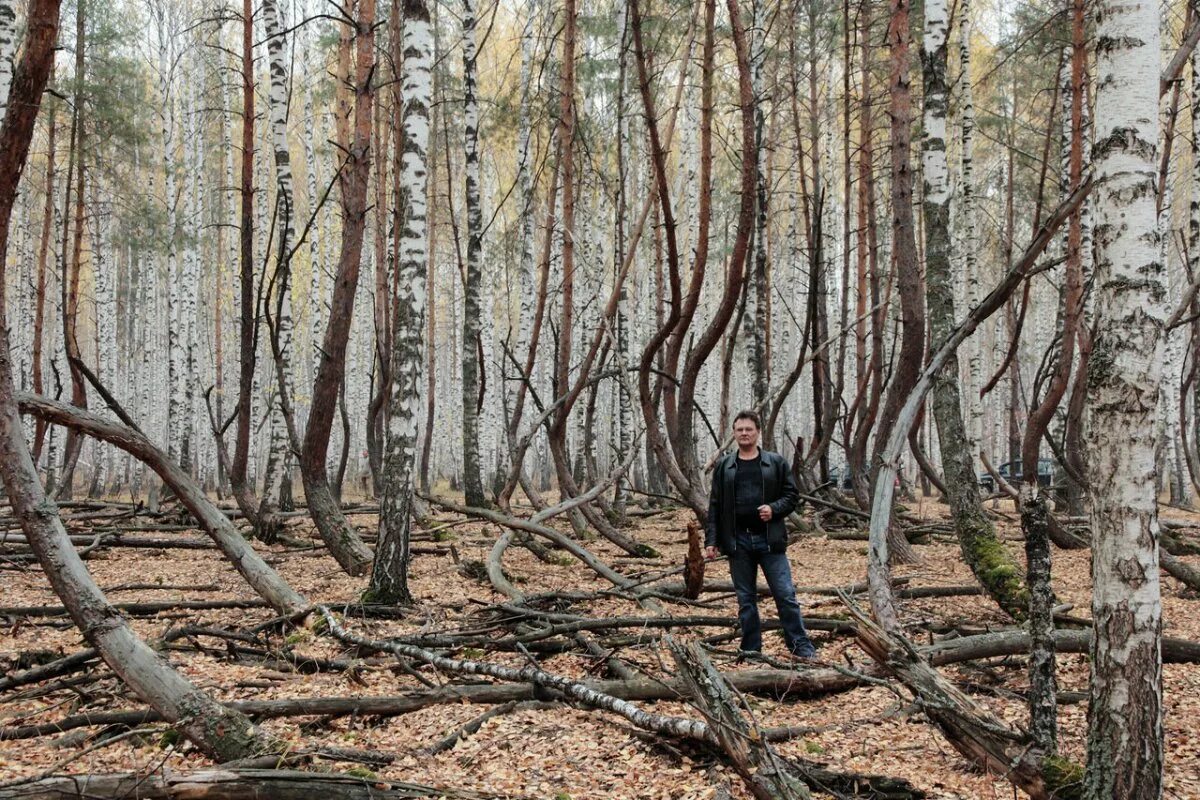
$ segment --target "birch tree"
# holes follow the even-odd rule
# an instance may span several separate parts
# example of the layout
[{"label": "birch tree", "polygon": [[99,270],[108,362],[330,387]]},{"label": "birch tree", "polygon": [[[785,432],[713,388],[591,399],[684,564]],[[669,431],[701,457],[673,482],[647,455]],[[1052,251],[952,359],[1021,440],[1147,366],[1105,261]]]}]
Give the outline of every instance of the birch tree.
[{"label": "birch tree", "polygon": [[1163,748],[1161,638],[1162,614],[1159,572],[1155,449],[1166,291],[1156,214],[1160,37],[1157,4],[1127,4],[1102,0],[1096,4],[1097,78],[1093,161],[1096,177],[1095,335],[1091,357],[1085,434],[1093,544],[1092,570],[1094,635],[1092,644],[1086,793],[1089,798],[1149,799],[1162,797]]},{"label": "birch tree", "polygon": [[400,165],[400,195],[395,202],[403,220],[397,263],[397,298],[394,317],[391,375],[392,380],[384,461],[379,536],[368,597],[374,602],[410,603],[412,599],[407,582],[414,494],[423,357],[424,318],[427,292],[428,232],[427,170],[432,92],[432,32],[426,0],[405,0],[403,7],[403,72],[401,77],[403,104],[403,149]]},{"label": "birch tree", "polygon": [[[271,301],[278,341],[278,393],[286,396],[288,402],[294,396],[290,382],[292,316],[291,312],[290,267],[291,249],[295,234],[295,211],[292,170],[287,138],[289,72],[285,54],[287,41],[282,13],[276,0],[264,0],[262,8],[268,48],[270,81],[269,106],[276,189],[274,216],[278,239],[275,246],[275,267]],[[290,450],[286,426],[282,417],[281,398],[272,404],[271,436],[260,515],[270,515],[278,506],[286,472],[290,467]]]},{"label": "birch tree", "polygon": [[0,119],[2,119],[7,106],[12,77],[13,59],[17,44],[17,29],[16,0],[0,0]]},{"label": "birch tree", "polygon": [[[950,188],[946,141],[946,123],[948,99],[947,68],[949,21],[946,0],[926,0],[922,57],[924,94],[922,151],[923,203],[927,289],[931,339],[935,342],[945,341],[956,324],[953,272],[950,261]],[[938,428],[943,473],[955,528],[963,556],[983,587],[1007,613],[1020,620],[1025,617],[1027,598],[1017,566],[1003,548],[982,507],[975,477],[973,449],[960,446],[968,437],[963,417],[958,356],[952,354],[935,380],[933,390],[933,412]]]},{"label": "birch tree", "polygon": [[476,25],[474,0],[463,0],[463,117],[465,148],[464,166],[467,242],[464,287],[464,307],[462,335],[463,483],[467,505],[478,506],[485,505],[483,489],[479,434],[479,411],[481,378],[480,337],[482,326],[482,211],[480,203],[480,166],[478,150],[479,111],[476,76]]}]

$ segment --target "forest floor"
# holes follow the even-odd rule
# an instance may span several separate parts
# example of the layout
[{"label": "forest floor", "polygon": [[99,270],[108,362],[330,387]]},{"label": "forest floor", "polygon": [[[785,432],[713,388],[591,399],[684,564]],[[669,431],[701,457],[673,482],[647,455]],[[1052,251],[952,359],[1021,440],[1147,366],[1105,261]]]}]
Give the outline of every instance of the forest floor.
[{"label": "forest floor", "polygon": [[[727,785],[735,798],[750,797],[737,775],[703,751],[647,736],[613,715],[565,706],[515,711],[497,716],[444,752],[432,756],[421,751],[488,709],[461,703],[432,706],[396,717],[286,718],[265,721],[266,728],[301,747],[323,744],[393,753],[394,763],[371,769],[379,776],[499,796],[571,800],[586,798],[709,798]],[[810,700],[748,697],[753,713],[762,726],[805,726],[807,733],[777,745],[779,752],[827,763],[832,768],[902,777],[935,798],[1010,798],[1015,792],[1004,779],[975,771],[902,695],[878,684]],[[483,580],[463,575],[455,561],[485,560],[499,528],[468,521],[414,560],[411,586],[420,608],[400,620],[361,619],[348,612],[346,627],[373,638],[472,627],[490,604],[505,601]],[[166,655],[184,674],[223,700],[395,695],[424,688],[413,678],[377,662],[349,672],[305,674],[231,657],[220,639],[199,638],[203,651],[183,644]],[[88,567],[113,602],[256,599],[217,550],[112,548],[92,552]],[[99,773],[165,766],[182,771],[207,765],[199,754],[160,735],[165,726],[147,726],[148,733],[85,752],[79,732],[0,742],[0,781],[34,775],[74,757],[60,772]],[[1166,728],[1166,798],[1200,798],[1200,664],[1167,664],[1164,669]],[[84,711],[140,708],[105,668],[96,664],[84,677],[40,694],[37,686],[0,695],[0,727],[52,721]],[[865,579],[865,543],[810,534],[791,545],[789,554],[797,586],[852,585]],[[262,547],[283,577],[313,600],[337,606],[357,600],[366,581],[345,576],[323,549],[295,550]],[[1022,726],[1026,716],[1021,694],[1026,685],[1022,658],[1009,658],[942,669],[1001,719]],[[684,512],[665,512],[637,519],[633,533],[662,552],[662,559],[629,559],[603,539],[587,543],[593,552],[631,576],[680,565],[686,550]],[[31,651],[75,652],[86,645],[68,619],[7,616],[0,610],[0,668]],[[983,596],[902,600],[904,620],[914,630],[948,624],[980,631],[1012,624]],[[506,554],[505,567],[524,593],[599,591],[609,585],[576,563],[546,564],[515,546]],[[131,620],[141,636],[152,639],[181,624],[245,630],[274,616],[267,608],[173,611]],[[895,570],[911,587],[971,584],[972,578],[951,538],[939,535],[917,549],[922,563]],[[1089,552],[1054,551],[1054,584],[1060,602],[1074,604],[1073,615],[1090,616]],[[7,607],[59,604],[37,566],[0,571],[0,604]],[[1200,642],[1200,601],[1164,575],[1164,634]],[[1086,702],[1068,694],[1059,716],[1062,754],[1081,762],[1086,740]],[[670,614],[726,615],[730,626],[680,631],[681,637],[731,633],[736,604],[732,596],[705,594],[706,609],[667,604]],[[871,661],[848,635],[813,633],[824,661],[862,668]],[[634,668],[659,677],[674,671],[665,647],[654,643],[617,651]],[[295,655],[346,658],[346,648],[308,628],[285,639]],[[546,657],[541,664],[551,673],[582,678],[604,671],[593,660],[571,653]],[[1087,656],[1059,655],[1059,681],[1062,692],[1087,693]],[[576,603],[572,610],[589,616],[646,615],[633,601],[609,598]],[[846,610],[835,597],[801,594],[806,614],[841,618]],[[715,645],[714,660],[723,671],[763,667],[733,663],[734,640]],[[908,509],[925,521],[945,520],[946,506],[918,498]],[[999,525],[1014,555],[1024,560],[1011,507]],[[459,655],[523,666],[520,653],[475,651]],[[661,713],[696,716],[680,701],[642,704]],[[780,635],[769,633],[765,645],[769,655],[784,656]],[[709,580],[728,580],[724,563],[708,564]],[[1200,516],[1165,508],[1164,517],[1200,523]],[[291,535],[312,536],[308,522],[296,522]],[[368,531],[375,517],[363,515],[354,521]],[[920,644],[933,640],[929,630],[913,635]],[[774,618],[769,598],[764,598],[764,618]]]}]

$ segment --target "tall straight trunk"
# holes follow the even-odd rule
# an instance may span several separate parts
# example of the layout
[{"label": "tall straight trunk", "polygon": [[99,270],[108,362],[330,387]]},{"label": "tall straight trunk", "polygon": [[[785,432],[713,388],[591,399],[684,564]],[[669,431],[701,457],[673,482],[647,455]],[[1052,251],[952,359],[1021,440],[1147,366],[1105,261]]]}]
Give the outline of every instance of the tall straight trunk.
[{"label": "tall straight trunk", "polygon": [[271,542],[276,534],[279,520],[273,515],[259,515],[263,509],[255,493],[249,470],[258,334],[258,311],[254,284],[256,271],[255,254],[254,191],[255,129],[255,85],[253,61],[253,9],[251,0],[242,0],[241,77],[242,81],[240,203],[238,255],[239,259],[239,370],[234,439],[234,450],[229,470],[230,484],[237,505],[253,524],[257,536]]},{"label": "tall straight trunk", "polygon": [[[462,331],[463,485],[467,505],[479,507],[485,504],[479,441],[479,414],[482,397],[481,331],[483,325],[481,300],[482,286],[482,211],[480,203],[478,136],[479,113],[476,78],[475,0],[463,0],[463,80],[464,92],[463,117],[465,149],[464,167],[467,243],[465,267],[463,327]],[[572,93],[566,89],[573,86],[574,11],[573,0],[566,0],[568,17],[564,61],[564,113],[574,113]],[[571,304],[569,272],[565,275],[563,294],[564,315],[568,314]],[[564,271],[568,263],[567,250],[573,247],[573,228],[564,239]],[[570,325],[569,316],[565,316],[561,332],[569,352]],[[569,186],[564,188],[564,204],[571,191]]]},{"label": "tall straight trunk", "polygon": [[[526,14],[521,40],[521,93],[517,147],[518,182],[521,191],[519,284],[521,300],[513,362],[517,353],[531,353],[540,334],[545,295],[536,284],[535,231],[536,192],[532,164],[532,130],[533,76],[535,52],[534,28],[540,14],[540,1],[532,0],[526,6]],[[526,477],[523,461],[528,446],[521,448],[518,442],[524,413],[524,401],[527,390],[526,380],[533,376],[524,373],[514,384],[510,416],[505,430],[511,463],[508,476],[496,497],[499,505],[506,510],[510,509],[512,495],[518,482],[532,502],[539,494]],[[619,130],[623,123],[624,52],[623,44],[618,66],[617,111]],[[622,145],[619,133],[617,146],[618,183],[623,175]],[[623,20],[626,12],[622,7],[618,12]],[[620,39],[624,41],[624,26]]]},{"label": "tall straight trunk", "polygon": [[[852,474],[852,487],[857,501],[864,509],[870,506],[868,446],[870,433],[876,419],[883,392],[884,371],[884,322],[886,310],[881,303],[878,260],[879,250],[876,228],[876,202],[874,186],[874,166],[871,76],[871,0],[860,0],[860,34],[862,90],[858,168],[859,184],[858,202],[860,219],[858,248],[859,252],[860,295],[869,289],[871,353],[864,372],[859,377],[858,396],[855,401],[859,409],[855,424],[855,431],[847,452],[848,466]],[[863,301],[860,306],[865,313],[868,307]]]},{"label": "tall straight trunk", "polygon": [[[56,123],[58,102],[51,96],[47,102],[47,147],[45,181],[45,199],[37,261],[37,282],[34,318],[32,368],[32,386],[35,393],[44,393],[43,376],[43,342],[45,329],[47,276],[47,261],[50,250],[51,233],[54,216],[54,200],[56,176]],[[40,419],[35,425],[32,449],[32,458],[35,464],[39,461],[47,427]]]},{"label": "tall straight trunk", "polygon": [[[901,309],[901,343],[888,393],[875,434],[875,455],[872,476],[878,468],[878,462],[901,407],[914,386],[921,369],[924,353],[925,306],[916,243],[916,230],[913,212],[912,175],[910,154],[911,132],[911,96],[909,70],[910,0],[890,0],[891,17],[887,35],[890,51],[889,102],[891,121],[892,249]],[[893,526],[889,531],[889,549],[893,563],[915,562],[916,554],[899,529]]]},{"label": "tall straight trunk", "polygon": [[185,467],[181,446],[184,439],[184,409],[186,401],[186,373],[181,289],[177,261],[177,232],[175,154],[175,127],[174,96],[172,89],[173,64],[168,49],[173,34],[168,29],[167,10],[157,10],[159,43],[158,58],[160,77],[160,103],[163,189],[166,221],[166,277],[168,289],[168,316],[167,325],[168,353],[168,406],[167,421],[168,451],[173,460]]},{"label": "tall straight trunk", "polygon": [[266,298],[274,319],[275,333],[279,340],[277,374],[281,377],[276,392],[285,397],[272,402],[269,450],[259,517],[270,516],[278,509],[291,461],[288,437],[281,404],[294,397],[291,381],[291,345],[292,329],[290,289],[292,243],[295,237],[295,208],[292,170],[287,135],[289,100],[289,71],[285,56],[286,28],[277,0],[264,0],[262,7],[269,61],[270,88],[268,96],[276,187],[273,229],[276,233],[274,269],[270,296]]},{"label": "tall straight trunk", "polygon": [[[577,15],[576,0],[564,0],[565,27],[563,33],[563,54],[561,68],[559,118],[557,136],[561,182],[562,204],[561,293],[559,299],[561,311],[553,385],[557,394],[564,394],[570,387],[570,371],[574,322],[575,212],[575,174],[574,151],[576,118],[575,97],[575,58]],[[570,408],[564,403],[549,431],[549,444],[561,490],[569,483],[569,468],[566,462],[566,432]]]},{"label": "tall straight trunk", "polygon": [[355,23],[355,64],[352,138],[344,156],[347,161],[339,177],[343,210],[341,249],[330,305],[329,321],[322,343],[322,353],[311,395],[312,405],[305,432],[300,463],[309,510],[321,536],[342,568],[351,575],[365,574],[373,556],[346,519],[330,489],[326,464],[332,423],[340,388],[345,375],[345,360],[360,269],[367,208],[367,193],[370,170],[373,90],[375,0],[359,0]]},{"label": "tall straight trunk", "polygon": [[1097,142],[1093,158],[1097,179],[1096,213],[1095,322],[1085,433],[1091,508],[1094,637],[1092,642],[1086,794],[1090,798],[1158,799],[1163,793],[1163,730],[1161,643],[1162,613],[1159,573],[1155,451],[1166,290],[1157,223],[1155,181],[1158,122],[1160,35],[1157,5],[1122,5],[1102,0],[1096,8],[1097,73],[1096,106]]},{"label": "tall straight trunk", "polygon": [[[974,153],[975,118],[971,69],[971,40],[972,24],[970,0],[961,0],[958,13],[960,30],[959,51],[960,72],[959,77],[960,150],[959,205],[957,211],[962,227],[963,252],[962,257],[968,307],[974,307],[980,300],[980,284],[975,217]],[[968,401],[966,440],[972,455],[972,470],[978,462],[977,454],[982,444],[983,416],[983,404],[978,392],[982,384],[982,363],[983,343],[981,338],[967,343],[968,353],[968,379],[966,384]]]},{"label": "tall straight trunk", "polygon": [[306,365],[309,381],[315,376],[318,360],[317,344],[324,321],[323,277],[326,267],[323,256],[324,224],[326,216],[323,209],[318,209],[321,200],[318,190],[316,155],[314,146],[316,119],[313,108],[313,90],[310,85],[305,92],[305,124],[304,140],[307,178],[306,191],[310,214],[315,220],[314,228],[309,233],[310,278],[308,311],[309,331],[309,353]]},{"label": "tall straight trunk", "polygon": [[756,207],[753,258],[753,269],[747,289],[747,320],[752,407],[759,408],[766,402],[770,379],[770,360],[767,350],[768,328],[767,300],[768,294],[768,190],[766,132],[765,127],[763,74],[766,52],[766,13],[763,0],[752,0],[752,19],[748,35],[750,46],[750,65],[755,104],[756,190]]},{"label": "tall straight trunk", "polygon": [[[1192,281],[1200,272],[1200,136],[1192,135],[1191,140],[1192,174],[1188,224],[1187,273]],[[1191,381],[1192,396],[1192,420],[1191,441],[1188,456],[1193,468],[1200,463],[1200,395],[1200,382],[1194,374]],[[1192,80],[1191,93],[1191,122],[1193,131],[1200,130],[1200,48],[1193,51],[1191,59]],[[1194,372],[1200,353],[1200,320],[1194,320],[1191,326],[1191,361]],[[1194,316],[1200,309],[1200,303],[1194,297],[1191,306]],[[1200,474],[1195,474],[1192,480],[1200,482]]]},{"label": "tall straight trunk", "polygon": [[[1041,441],[1068,387],[1074,358],[1078,322],[1082,309],[1083,289],[1081,265],[1082,230],[1079,210],[1071,215],[1068,225],[1065,280],[1063,290],[1063,321],[1059,359],[1043,399],[1029,413],[1022,445],[1022,481],[1020,500],[1030,586],[1030,613],[1031,655],[1029,668],[1031,732],[1035,746],[1042,756],[1057,755],[1057,690],[1055,652],[1048,509],[1037,480]],[[1082,182],[1082,123],[1083,77],[1087,54],[1083,34],[1084,0],[1074,0],[1072,7],[1074,37],[1070,70],[1069,130],[1072,134],[1068,149],[1066,194],[1076,191]]]},{"label": "tall straight trunk", "polygon": [[403,11],[403,155],[397,167],[401,174],[400,197],[395,198],[396,210],[404,210],[401,249],[397,254],[397,298],[393,329],[390,402],[382,488],[379,536],[368,597],[375,602],[410,604],[412,598],[408,586],[409,544],[413,513],[418,424],[422,409],[420,401],[428,254],[427,203],[427,172],[430,106],[432,101],[432,35],[429,12],[424,0],[405,0]]},{"label": "tall straight trunk", "polygon": [[[387,145],[389,138],[385,123],[386,119],[395,137],[400,137],[399,102],[394,96],[400,91],[399,76],[392,76],[393,118],[385,114],[386,104],[381,97],[374,107],[374,135],[377,146],[377,156],[374,162],[374,226],[374,307],[375,343],[372,377],[374,390],[367,411],[365,429],[367,460],[371,482],[371,491],[377,495],[381,490],[384,428],[388,395],[391,381],[389,376],[392,341],[391,322],[392,300],[392,284],[395,271],[396,242],[399,231],[395,222],[397,209],[389,209],[387,198]],[[399,4],[393,2],[390,14],[392,29],[398,32]],[[393,51],[392,62],[398,68],[401,61],[399,54]],[[398,34],[390,38],[399,46]]]},{"label": "tall straight trunk", "polygon": [[827,243],[828,219],[833,200],[828,187],[833,185],[831,181],[825,181],[821,170],[833,170],[832,153],[828,153],[827,166],[822,168],[820,132],[821,115],[818,79],[822,45],[817,38],[820,24],[818,3],[808,5],[809,129],[811,173],[811,184],[809,262],[809,310],[807,324],[809,336],[808,348],[813,357],[811,377],[814,428],[812,442],[804,463],[804,469],[809,473],[815,468],[821,481],[828,478],[828,448],[834,431],[833,422],[837,409],[834,403],[834,379],[829,352],[828,294],[832,261]]},{"label": "tall straight trunk", "polygon": [[[425,340],[426,362],[425,366],[426,376],[425,413],[419,463],[417,468],[420,488],[424,494],[430,491],[430,460],[436,412],[437,362],[435,343],[436,324],[437,242],[438,225],[437,204],[427,202],[428,210],[427,228],[429,232],[425,272],[426,300],[425,307],[426,325]],[[436,147],[428,152],[428,170],[427,187],[437,187],[437,168]],[[437,63],[439,46],[438,29],[435,23],[432,35],[432,46],[433,62]],[[434,92],[433,83],[438,79],[434,72],[431,76],[431,98]],[[432,109],[429,114],[432,123],[434,118]],[[436,128],[431,124],[431,135]]]},{"label": "tall straight trunk", "polygon": [[6,114],[0,130],[0,390],[0,473],[13,509],[50,582],[74,620],[112,669],[143,699],[172,722],[180,722],[182,732],[209,756],[222,761],[257,755],[273,748],[244,715],[224,708],[160,659],[108,604],[70,542],[53,502],[44,494],[26,444],[14,396],[7,323],[3,320],[6,264],[11,215],[43,92],[49,75],[60,12],[56,0],[33,0],[28,9],[28,29],[22,57],[14,75],[11,92],[12,106],[21,110]]},{"label": "tall straight trunk", "polygon": [[[928,309],[932,342],[945,342],[956,325],[953,273],[950,256],[950,192],[946,142],[948,21],[948,9],[945,0],[926,0],[922,61],[924,107],[922,147],[923,205]],[[932,413],[937,423],[947,503],[951,506],[955,530],[966,562],[989,595],[1011,616],[1019,620],[1025,616],[1028,597],[1021,580],[1019,568],[1001,544],[981,504],[973,463],[974,452],[961,446],[967,435],[963,417],[958,358],[953,353],[934,379]]]},{"label": "tall straight trunk", "polygon": [[[77,334],[79,319],[79,290],[81,271],[85,181],[83,113],[83,89],[85,81],[86,4],[80,1],[77,7],[74,80],[75,84],[63,218],[70,219],[73,187],[74,191],[74,218],[72,224],[64,224],[62,247],[67,271],[62,277],[63,339],[71,380],[71,403],[81,408],[87,408],[87,398],[82,369],[82,357]],[[63,457],[63,467],[55,495],[60,499],[69,499],[72,494],[74,470],[82,448],[82,437],[73,431],[68,431]]]}]

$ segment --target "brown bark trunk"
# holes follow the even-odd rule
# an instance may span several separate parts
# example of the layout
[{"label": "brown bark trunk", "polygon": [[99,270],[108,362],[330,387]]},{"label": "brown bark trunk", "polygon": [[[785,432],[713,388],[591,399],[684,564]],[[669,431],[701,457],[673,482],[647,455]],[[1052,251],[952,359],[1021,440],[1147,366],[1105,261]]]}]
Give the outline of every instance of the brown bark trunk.
[{"label": "brown bark trunk", "polygon": [[[87,397],[81,368],[82,356],[77,336],[81,264],[85,183],[85,169],[83,161],[82,96],[85,77],[86,3],[80,2],[77,10],[75,52],[75,88],[70,136],[66,190],[63,202],[63,220],[69,220],[72,214],[71,205],[73,181],[75,196],[73,227],[69,222],[64,224],[62,246],[64,255],[65,273],[62,277],[63,341],[71,379],[71,403],[81,408],[87,408]],[[58,484],[53,491],[58,499],[69,499],[72,493],[74,472],[82,447],[81,437],[72,430],[67,434],[63,458],[63,465]]]},{"label": "brown bark trunk", "polygon": [[[873,476],[878,468],[878,461],[902,405],[915,385],[921,370],[924,346],[925,310],[921,273],[916,244],[916,231],[913,210],[913,181],[910,153],[912,116],[909,67],[910,9],[909,0],[891,0],[891,18],[888,30],[890,57],[889,89],[891,122],[891,147],[893,258],[902,313],[900,349],[886,399],[876,431]],[[916,554],[904,536],[894,526],[888,533],[892,563],[911,563],[917,560]]]},{"label": "brown bark trunk", "polygon": [[321,536],[338,562],[349,575],[362,575],[369,569],[372,559],[371,553],[345,518],[330,488],[326,466],[331,428],[345,369],[345,358],[361,261],[366,218],[368,186],[370,172],[373,94],[375,0],[359,0],[356,21],[353,138],[346,150],[347,163],[340,173],[339,183],[342,194],[343,224],[339,262],[334,280],[328,325],[322,341],[321,356],[311,395],[311,409],[305,432],[300,463],[309,510]]}]

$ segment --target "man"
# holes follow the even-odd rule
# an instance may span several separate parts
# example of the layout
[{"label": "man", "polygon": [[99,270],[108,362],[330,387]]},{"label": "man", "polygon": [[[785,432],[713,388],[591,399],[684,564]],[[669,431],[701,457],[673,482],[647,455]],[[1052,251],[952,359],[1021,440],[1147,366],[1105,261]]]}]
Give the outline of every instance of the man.
[{"label": "man", "polygon": [[733,433],[738,449],[719,460],[714,468],[706,534],[706,558],[713,559],[719,552],[729,557],[730,571],[739,606],[738,618],[742,634],[741,649],[746,654],[760,653],[762,646],[761,624],[757,604],[757,572],[761,567],[775,602],[788,649],[794,657],[805,661],[816,657],[816,649],[805,631],[786,553],[787,539],[785,520],[798,504],[798,491],[788,463],[781,455],[759,448],[760,420],[757,412],[747,410],[739,412],[734,420]]}]

